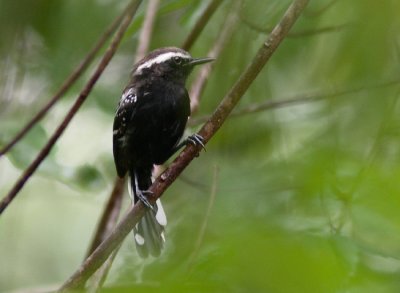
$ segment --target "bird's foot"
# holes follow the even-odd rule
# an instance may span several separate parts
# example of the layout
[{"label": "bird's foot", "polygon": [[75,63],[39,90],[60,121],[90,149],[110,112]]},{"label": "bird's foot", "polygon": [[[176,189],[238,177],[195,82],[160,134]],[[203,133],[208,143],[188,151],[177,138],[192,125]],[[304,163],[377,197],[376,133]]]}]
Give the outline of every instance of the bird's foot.
[{"label": "bird's foot", "polygon": [[206,150],[204,142],[204,138],[200,135],[195,133],[195,134],[189,136],[186,140],[186,144],[193,144],[195,146],[201,146],[206,152]]}]

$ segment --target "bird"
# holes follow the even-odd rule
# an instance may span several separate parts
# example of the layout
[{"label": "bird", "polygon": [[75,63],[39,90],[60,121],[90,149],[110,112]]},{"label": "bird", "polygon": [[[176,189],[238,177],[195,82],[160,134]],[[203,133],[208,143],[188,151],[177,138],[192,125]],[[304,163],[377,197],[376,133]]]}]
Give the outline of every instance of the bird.
[{"label": "bird", "polygon": [[143,217],[133,229],[134,238],[139,257],[146,258],[150,255],[155,257],[159,256],[164,246],[165,239],[164,232],[167,220],[161,201],[158,199],[155,204],[151,204],[147,198],[148,190],[152,183],[152,173],[154,166],[163,164],[178,150],[189,143],[204,147],[202,136],[194,134],[183,140],[182,139],[185,128],[190,115],[190,99],[185,84],[188,77],[196,65],[204,64],[214,60],[214,58],[194,58],[185,50],[175,47],[165,47],[154,50],[134,65],[131,74],[129,83],[124,89],[116,110],[113,126],[113,154],[117,173],[119,177],[129,176],[128,185],[133,204],[142,201],[147,208]]}]

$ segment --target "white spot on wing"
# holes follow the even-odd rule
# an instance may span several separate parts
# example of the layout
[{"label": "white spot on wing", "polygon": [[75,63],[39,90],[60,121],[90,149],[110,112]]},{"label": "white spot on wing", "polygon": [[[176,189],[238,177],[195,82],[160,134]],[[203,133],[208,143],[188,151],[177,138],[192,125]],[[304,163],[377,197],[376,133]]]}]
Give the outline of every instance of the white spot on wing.
[{"label": "white spot on wing", "polygon": [[190,55],[182,53],[183,52],[167,52],[163,54],[161,54],[155,58],[151,59],[137,67],[136,73],[138,73],[140,74],[144,68],[150,68],[152,65],[164,62],[175,57],[190,58],[191,58]]},{"label": "white spot on wing", "polygon": [[144,239],[140,234],[136,233],[134,236],[135,240],[138,245],[144,245],[145,241]]},{"label": "white spot on wing", "polygon": [[156,218],[157,222],[162,226],[166,226],[167,224],[167,220],[166,215],[163,208],[160,200],[158,199],[156,202],[158,209],[157,208]]},{"label": "white spot on wing", "polygon": [[129,88],[128,90],[124,92],[121,98],[123,100],[129,96],[130,95],[135,96],[135,93],[133,88]]}]

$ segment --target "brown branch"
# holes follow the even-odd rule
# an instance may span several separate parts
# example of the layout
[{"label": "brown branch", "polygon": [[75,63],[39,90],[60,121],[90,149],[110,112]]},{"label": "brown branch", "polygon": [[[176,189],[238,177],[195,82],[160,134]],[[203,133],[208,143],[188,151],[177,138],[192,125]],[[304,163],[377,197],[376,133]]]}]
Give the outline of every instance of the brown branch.
[{"label": "brown branch", "polygon": [[[276,26],[266,41],[264,42],[251,63],[243,73],[224,98],[212,116],[199,132],[203,137],[206,143],[216,133],[232,110],[278,47],[307,4],[309,0],[294,0],[287,10],[280,22]],[[106,260],[115,248],[119,245],[134,226],[144,214],[145,208],[140,200],[138,203],[131,207],[127,213],[112,232],[88,258],[80,267],[60,288],[59,292],[63,292],[81,287],[86,281]],[[153,194],[149,199],[153,204],[173,182],[186,167],[200,152],[200,148],[189,144],[172,163],[170,167],[157,178],[149,190]]]},{"label": "brown branch", "polygon": [[159,4],[159,0],[149,0],[144,21],[142,25],[142,27],[139,38],[139,42],[135,58],[135,63],[142,59],[148,51],[151,37],[156,16]]},{"label": "brown branch", "polygon": [[[322,97],[318,95],[315,96],[311,95],[305,95],[303,96],[279,100],[268,100],[264,102],[252,104],[244,108],[233,111],[229,117],[229,119],[233,118],[242,117],[243,115],[256,113],[272,109],[275,109],[287,106],[305,103],[318,101],[330,97],[328,96],[324,96]],[[198,125],[204,123],[210,119],[210,115],[206,115],[208,116],[203,116],[189,121],[188,125],[193,126]]]},{"label": "brown branch", "polygon": [[14,185],[7,195],[0,203],[0,216],[15,197],[50,152],[52,148],[69,124],[70,122],[84,102],[99,78],[113,56],[118,46],[122,39],[124,33],[128,27],[141,1],[139,0],[133,0],[131,3],[118,31],[117,31],[113,40],[101,60],[97,68],[83,89],[68,113],[67,114],[62,122],[34,160],[24,172]]},{"label": "brown branch", "polygon": [[122,242],[111,254],[108,258],[92,277],[90,281],[90,283],[91,283],[89,287],[86,291],[90,293],[95,293],[100,292],[101,289],[105,281],[109,271],[111,268],[113,262],[122,244]]},{"label": "brown branch", "polygon": [[[240,1],[237,1],[235,6],[232,11],[225,23],[223,28],[216,41],[214,45],[208,53],[207,56],[211,56],[217,59],[227,42],[231,36],[233,31],[236,26],[237,20],[238,19],[237,14],[238,5],[240,5]],[[190,90],[191,104],[190,103],[192,116],[197,110],[200,102],[200,98],[205,87],[207,82],[208,77],[215,63],[208,63],[201,68],[197,78],[193,83]]]},{"label": "brown branch", "polygon": [[94,236],[85,258],[86,259],[97,247],[105,238],[107,235],[114,227],[117,222],[120,212],[122,204],[122,196],[124,188],[125,179],[117,177],[115,180],[113,189],[110,195],[109,199],[102,215]]},{"label": "brown branch", "polygon": [[211,1],[206,8],[202,14],[199,18],[194,27],[184,42],[182,46],[182,49],[189,51],[192,46],[208,22],[211,17],[217,9],[218,7],[222,2],[222,0],[211,0]]},{"label": "brown branch", "polygon": [[[186,50],[189,50],[198,38],[202,30],[208,22],[213,14],[216,10],[221,2],[220,0],[217,1],[213,0],[209,4],[200,17],[184,42],[180,47]],[[191,89],[189,97],[191,98],[190,109],[191,107],[191,117],[197,110],[200,97],[202,91],[205,86],[207,78],[212,68],[212,63],[208,63],[202,67],[197,79],[195,80]],[[166,167],[163,165],[155,165],[153,172],[153,177],[158,177]],[[212,49],[207,56],[212,56],[217,57],[217,52],[212,53]],[[192,88],[197,86],[197,89]],[[221,48],[223,45],[221,43]],[[239,1],[236,3],[240,3]]]},{"label": "brown branch", "polygon": [[[325,33],[329,33],[341,31],[343,29],[350,27],[350,23],[344,23],[342,24],[334,25],[311,29],[310,30],[306,30],[294,32],[290,32],[287,37],[290,38],[296,38],[303,37],[312,36]],[[241,16],[240,20],[251,29],[264,34],[269,34],[271,30],[271,28],[265,28],[253,23],[249,20],[242,16]]]},{"label": "brown branch", "polygon": [[17,143],[29,132],[32,127],[42,119],[45,115],[64,95],[69,89],[79,78],[92,62],[94,58],[103,46],[105,42],[109,39],[113,32],[117,29],[126,13],[128,9],[127,7],[112,23],[106,30],[95,45],[90,51],[84,59],[72,73],[64,82],[56,93],[51,99],[20,131],[16,134],[14,138],[0,150],[0,157],[2,156],[12,149],[13,146]]},{"label": "brown branch", "polygon": [[[230,119],[233,118],[241,117],[244,115],[251,114],[278,108],[311,102],[315,102],[328,99],[332,97],[347,95],[353,93],[384,87],[396,85],[400,83],[400,79],[395,79],[387,81],[374,84],[367,86],[361,86],[349,88],[340,89],[331,91],[322,91],[320,92],[297,95],[291,98],[286,98],[269,100],[259,103],[250,104],[242,109],[238,109],[233,111],[228,118]],[[204,116],[189,120],[188,125],[191,126],[195,126],[204,123],[210,119],[210,115]]]}]

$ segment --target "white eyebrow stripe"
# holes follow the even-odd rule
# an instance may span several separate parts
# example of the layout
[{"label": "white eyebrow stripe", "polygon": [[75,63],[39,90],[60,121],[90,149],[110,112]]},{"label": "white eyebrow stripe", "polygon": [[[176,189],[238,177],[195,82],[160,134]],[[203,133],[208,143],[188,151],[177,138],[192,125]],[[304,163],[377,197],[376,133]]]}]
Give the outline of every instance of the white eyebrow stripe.
[{"label": "white eyebrow stripe", "polygon": [[190,56],[186,54],[179,52],[168,52],[163,54],[162,54],[142,64],[137,68],[136,72],[140,73],[144,68],[150,68],[152,65],[164,62],[165,61],[171,59],[175,57],[190,58]]}]

